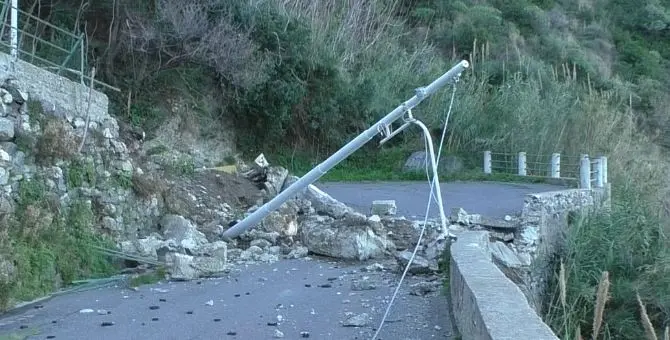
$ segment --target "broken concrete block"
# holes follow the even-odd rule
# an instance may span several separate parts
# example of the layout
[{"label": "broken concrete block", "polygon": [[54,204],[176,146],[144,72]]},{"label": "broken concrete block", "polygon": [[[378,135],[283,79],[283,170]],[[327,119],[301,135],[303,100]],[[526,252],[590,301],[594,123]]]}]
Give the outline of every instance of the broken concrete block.
[{"label": "broken concrete block", "polygon": [[373,215],[385,216],[390,215],[395,215],[397,211],[396,202],[395,200],[376,200],[372,202],[371,213]]}]

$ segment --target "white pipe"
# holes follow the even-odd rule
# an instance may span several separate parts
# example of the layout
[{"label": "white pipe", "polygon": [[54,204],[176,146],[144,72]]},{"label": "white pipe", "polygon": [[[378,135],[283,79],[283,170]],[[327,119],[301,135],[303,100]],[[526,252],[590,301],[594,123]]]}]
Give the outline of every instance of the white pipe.
[{"label": "white pipe", "polygon": [[448,233],[448,227],[442,199],[441,190],[438,177],[438,167],[437,162],[434,151],[433,141],[429,131],[427,127],[420,121],[416,119],[412,119],[411,122],[417,125],[422,129],[423,133],[428,145],[428,151],[430,155],[433,174],[433,179],[431,182],[431,191],[435,190],[434,195],[437,201],[443,231]]}]

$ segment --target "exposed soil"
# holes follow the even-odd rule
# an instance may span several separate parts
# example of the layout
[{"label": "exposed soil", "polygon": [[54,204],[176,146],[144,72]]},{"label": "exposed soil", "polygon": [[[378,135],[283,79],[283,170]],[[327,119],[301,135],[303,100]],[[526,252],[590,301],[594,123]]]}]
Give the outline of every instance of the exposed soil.
[{"label": "exposed soil", "polygon": [[228,205],[236,211],[244,211],[255,204],[262,197],[262,193],[254,183],[240,175],[211,170],[198,171],[190,176],[170,176],[171,188],[165,193],[164,198],[169,210],[173,213],[182,215],[191,219],[198,224],[207,224],[222,217],[217,215],[217,211],[225,211],[224,204]]}]

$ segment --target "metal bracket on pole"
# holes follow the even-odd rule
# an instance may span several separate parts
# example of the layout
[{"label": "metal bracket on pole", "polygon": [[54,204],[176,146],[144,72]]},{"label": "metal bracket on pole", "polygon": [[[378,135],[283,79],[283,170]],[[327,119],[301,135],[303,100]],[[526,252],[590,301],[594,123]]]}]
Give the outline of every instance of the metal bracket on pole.
[{"label": "metal bracket on pole", "polygon": [[390,125],[395,121],[417,105],[423,100],[451,81],[456,81],[463,71],[469,67],[469,61],[463,60],[440,77],[427,86],[417,89],[415,96],[406,101],[358,136],[298,180],[251,214],[224,232],[221,237],[230,238],[237,236],[258,224],[262,219],[281,206],[284,202],[293,197],[298,192],[314,182],[339,163],[364,145],[382,131],[388,132],[387,136],[391,135]]}]

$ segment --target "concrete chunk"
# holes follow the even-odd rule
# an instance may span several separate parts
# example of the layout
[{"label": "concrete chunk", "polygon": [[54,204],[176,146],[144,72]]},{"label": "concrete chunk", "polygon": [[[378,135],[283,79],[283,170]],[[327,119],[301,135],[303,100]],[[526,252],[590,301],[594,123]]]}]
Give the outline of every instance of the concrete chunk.
[{"label": "concrete chunk", "polygon": [[376,200],[372,202],[371,214],[381,216],[394,215],[397,213],[396,200]]}]

